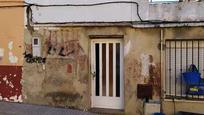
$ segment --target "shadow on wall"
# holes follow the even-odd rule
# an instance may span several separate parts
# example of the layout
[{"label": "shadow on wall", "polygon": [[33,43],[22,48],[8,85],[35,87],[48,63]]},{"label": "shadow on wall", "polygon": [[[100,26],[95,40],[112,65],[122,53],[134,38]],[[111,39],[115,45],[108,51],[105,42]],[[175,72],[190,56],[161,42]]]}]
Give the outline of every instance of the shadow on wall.
[{"label": "shadow on wall", "polygon": [[[72,104],[65,104],[68,103],[74,103],[78,100],[81,100],[82,98],[82,96],[80,94],[76,93],[75,94],[73,93],[57,92],[50,92],[52,93],[48,93],[44,96],[47,98],[50,98],[51,100],[50,104],[56,106],[70,105]],[[70,106],[69,106],[69,108],[74,108]]]}]

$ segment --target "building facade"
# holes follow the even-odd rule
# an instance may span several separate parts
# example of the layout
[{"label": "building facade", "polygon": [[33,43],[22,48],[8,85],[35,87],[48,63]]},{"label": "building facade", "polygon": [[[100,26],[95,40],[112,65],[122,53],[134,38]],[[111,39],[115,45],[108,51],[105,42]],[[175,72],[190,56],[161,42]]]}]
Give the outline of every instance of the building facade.
[{"label": "building facade", "polygon": [[[0,22],[0,51],[0,74],[1,82],[0,84],[1,88],[0,92],[1,96],[0,95],[1,100],[5,100],[7,101],[11,100],[17,102],[22,102],[22,94],[21,89],[22,91],[22,86],[20,82],[22,78],[23,55],[22,55],[24,51],[24,41],[23,43],[24,35],[24,8],[23,6],[24,4],[22,0],[12,1],[6,0],[8,1],[1,0],[0,3],[0,13],[1,17]],[[16,6],[18,7],[13,7]]]},{"label": "building facade", "polygon": [[[203,44],[204,33],[203,22],[204,16],[203,7],[204,3],[201,1],[150,1],[146,0],[140,1],[105,1],[101,0],[87,1],[78,0],[68,2],[64,0],[56,1],[48,1],[28,0],[24,2],[26,12],[24,21],[24,39],[14,42],[8,42],[8,48],[12,50],[12,46],[16,43],[23,44],[23,50],[18,50],[14,52],[17,54],[10,53],[7,55],[14,56],[12,61],[16,61],[15,55],[19,55],[19,63],[22,67],[21,75],[19,83],[22,87],[20,94],[22,98],[21,102],[25,103],[56,106],[80,109],[81,110],[98,110],[95,108],[104,108],[108,110],[113,109],[120,113],[131,115],[149,113],[148,105],[155,108],[152,113],[160,110],[168,115],[174,114],[174,112],[191,112],[204,113],[202,109],[202,95],[187,95],[186,92],[185,82],[181,76],[188,69],[191,64],[196,64],[202,77],[204,68],[203,61]],[[149,101],[141,98],[149,93]],[[3,99],[7,101],[14,101],[11,99]],[[138,88],[144,85],[144,89]],[[4,54],[9,51],[3,50]],[[1,63],[7,63],[6,60]]]}]

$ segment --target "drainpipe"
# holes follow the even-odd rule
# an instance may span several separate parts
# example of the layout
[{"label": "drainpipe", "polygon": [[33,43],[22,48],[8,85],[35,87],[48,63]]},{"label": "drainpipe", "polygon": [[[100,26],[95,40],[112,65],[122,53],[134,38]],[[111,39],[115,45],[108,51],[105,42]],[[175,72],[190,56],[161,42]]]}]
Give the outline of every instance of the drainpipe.
[{"label": "drainpipe", "polygon": [[164,62],[163,57],[164,43],[165,43],[164,40],[164,31],[162,27],[160,30],[160,49],[161,47],[160,52],[160,62],[161,74],[160,72],[161,76],[160,74],[161,80],[161,89],[160,104],[161,104],[160,107],[160,111],[163,112],[163,106],[162,105],[164,104],[162,104],[164,97],[164,91],[165,87],[163,86],[165,86],[164,82],[165,84],[164,80],[165,82],[165,77],[163,69],[165,64],[164,64],[163,60]]}]

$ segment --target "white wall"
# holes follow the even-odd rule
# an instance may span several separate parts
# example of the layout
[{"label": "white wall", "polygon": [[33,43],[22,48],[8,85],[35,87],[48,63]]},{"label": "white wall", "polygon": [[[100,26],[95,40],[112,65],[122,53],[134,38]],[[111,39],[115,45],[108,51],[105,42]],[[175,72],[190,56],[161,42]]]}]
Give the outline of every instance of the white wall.
[{"label": "white wall", "polygon": [[[131,4],[120,3],[116,4],[108,4],[96,6],[81,6],[51,7],[37,7],[33,6],[32,8],[33,12],[33,21],[35,22],[44,23],[55,22],[53,23],[72,22],[112,22],[135,21],[140,21],[137,14],[137,8],[136,4]],[[121,0],[124,1],[137,1],[139,4],[139,13],[142,19],[144,20],[148,20],[153,21],[151,20],[170,21],[204,21],[204,2],[183,2],[161,3],[152,3],[154,4],[147,2],[150,0]],[[40,4],[48,5],[49,4],[90,4],[97,3],[115,1],[119,1],[117,0],[63,0],[26,0],[26,2]]]},{"label": "white wall", "polygon": [[[114,4],[107,4],[95,6],[80,6],[52,7],[32,7],[33,13],[33,21],[36,22],[44,23],[49,22],[112,22],[131,21],[135,21],[139,20],[139,19],[136,14],[136,4],[118,3]],[[52,1],[46,0],[40,1],[42,0],[27,0],[26,2],[32,3],[43,4],[91,4],[96,3],[107,2],[109,1],[99,0],[70,0],[68,3],[67,0],[58,0]],[[129,0],[122,0],[125,1],[131,1]],[[110,0],[113,1],[118,1],[116,0]]]}]

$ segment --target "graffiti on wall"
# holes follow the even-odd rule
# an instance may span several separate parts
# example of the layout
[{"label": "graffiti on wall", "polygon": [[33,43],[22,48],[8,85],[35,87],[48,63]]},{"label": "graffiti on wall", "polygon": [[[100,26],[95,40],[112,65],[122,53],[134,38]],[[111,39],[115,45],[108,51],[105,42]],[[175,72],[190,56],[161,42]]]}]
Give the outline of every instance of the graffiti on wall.
[{"label": "graffiti on wall", "polygon": [[[86,63],[87,61],[87,57],[85,54],[84,50],[81,45],[79,38],[80,40],[79,30],[75,29],[67,29],[65,30],[44,30],[44,34],[45,38],[43,51],[46,56],[60,57],[70,59],[74,60],[73,61],[71,65],[67,66],[67,71],[68,73],[72,73],[74,70],[78,69],[84,71],[87,65]],[[80,75],[75,75],[78,76]]]},{"label": "graffiti on wall", "polygon": [[34,57],[32,54],[32,42],[31,37],[29,41],[31,42],[26,42],[24,46],[25,48],[24,58],[27,63],[46,63],[49,58],[53,58],[53,59],[57,58],[69,60],[67,61],[67,65],[66,67],[67,69],[66,74],[67,72],[69,76],[84,76],[81,72],[85,70],[86,70],[87,66],[88,60],[87,56],[82,46],[83,46],[79,32],[80,32],[79,29],[50,29],[44,28],[37,32],[36,32],[41,40],[40,39],[42,48],[40,48],[42,53],[42,57]]},{"label": "graffiti on wall", "polygon": [[74,31],[67,30],[63,31],[47,31],[45,45],[46,53],[47,55],[60,56],[64,57],[73,58],[73,59],[78,57],[84,54],[84,51],[79,42],[79,38],[78,31]]},{"label": "graffiti on wall", "polygon": [[28,63],[45,63],[46,62],[46,58],[35,56],[34,56],[30,53],[27,54],[25,51],[24,55],[25,61]]},{"label": "graffiti on wall", "polygon": [[44,57],[33,56],[32,53],[32,45],[30,44],[25,44],[25,52],[23,53],[25,61],[28,63],[43,63],[43,65],[46,61],[46,58]]}]

